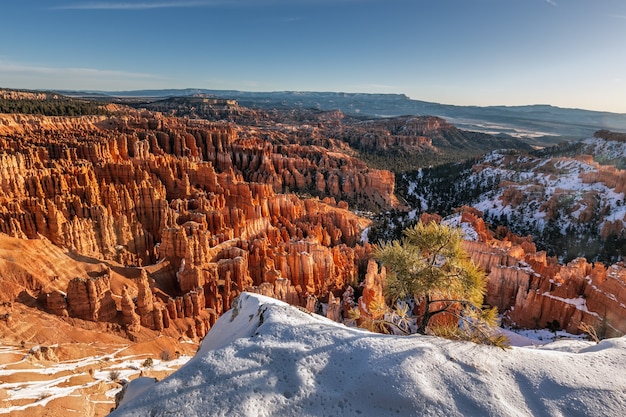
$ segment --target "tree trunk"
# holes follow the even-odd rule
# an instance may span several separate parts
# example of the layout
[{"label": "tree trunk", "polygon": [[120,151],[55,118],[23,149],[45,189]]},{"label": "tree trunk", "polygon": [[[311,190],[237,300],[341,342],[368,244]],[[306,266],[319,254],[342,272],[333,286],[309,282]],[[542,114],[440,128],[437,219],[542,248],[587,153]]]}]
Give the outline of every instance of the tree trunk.
[{"label": "tree trunk", "polygon": [[424,313],[423,313],[419,328],[417,329],[417,333],[421,334],[425,334],[429,321],[431,317],[430,310],[430,299],[429,295],[425,295],[424,305],[425,303]]}]

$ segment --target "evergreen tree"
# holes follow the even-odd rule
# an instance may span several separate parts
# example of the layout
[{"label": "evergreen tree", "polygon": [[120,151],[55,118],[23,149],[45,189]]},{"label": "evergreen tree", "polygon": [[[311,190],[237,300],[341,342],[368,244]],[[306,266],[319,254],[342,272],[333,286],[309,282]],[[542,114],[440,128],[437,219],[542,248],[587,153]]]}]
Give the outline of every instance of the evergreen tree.
[{"label": "evergreen tree", "polygon": [[[414,299],[421,307],[417,333],[425,334],[428,329],[432,333],[504,347],[507,339],[493,330],[497,325],[497,312],[495,308],[483,309],[482,304],[486,286],[486,275],[471,259],[462,247],[462,230],[433,222],[426,224],[421,223],[404,230],[402,239],[378,245],[374,252],[374,257],[387,267],[386,295],[395,305],[398,300]],[[430,322],[433,317],[445,313],[456,317],[458,325],[449,328],[429,329]]]}]

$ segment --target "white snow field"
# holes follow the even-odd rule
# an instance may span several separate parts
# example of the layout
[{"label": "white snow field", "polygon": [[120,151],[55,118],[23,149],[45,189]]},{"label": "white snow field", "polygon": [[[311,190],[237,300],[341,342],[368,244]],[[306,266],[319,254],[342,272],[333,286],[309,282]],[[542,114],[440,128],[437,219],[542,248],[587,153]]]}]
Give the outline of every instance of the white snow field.
[{"label": "white snow field", "polygon": [[539,346],[515,346],[508,350],[427,336],[387,336],[348,327],[269,298],[244,292],[234,304],[235,308],[221,317],[206,337],[194,358],[166,379],[151,386],[141,379],[136,390],[131,381],[126,399],[110,416],[361,416],[553,416],[564,417],[587,416],[626,416],[626,337],[605,340],[598,344],[579,340],[562,340]]}]

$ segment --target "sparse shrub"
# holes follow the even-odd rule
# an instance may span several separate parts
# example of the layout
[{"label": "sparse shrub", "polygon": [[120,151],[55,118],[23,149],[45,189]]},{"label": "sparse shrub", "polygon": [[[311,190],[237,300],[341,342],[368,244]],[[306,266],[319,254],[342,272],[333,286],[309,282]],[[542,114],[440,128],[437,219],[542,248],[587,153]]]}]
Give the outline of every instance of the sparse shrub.
[{"label": "sparse shrub", "polygon": [[118,370],[110,370],[109,373],[109,379],[112,381],[116,381],[119,379],[120,375],[120,371]]},{"label": "sparse shrub", "polygon": [[579,329],[588,335],[590,339],[594,341],[597,345],[598,344],[600,343],[600,339],[598,336],[596,328],[584,322],[581,322],[578,327],[578,329]]},{"label": "sparse shrub", "polygon": [[546,328],[551,331],[554,335],[554,336],[555,341],[558,335],[557,333],[561,330],[561,326],[559,321],[555,319],[546,323]]},{"label": "sparse shrub", "polygon": [[172,360],[172,355],[169,350],[166,349],[162,351],[160,357],[162,361],[168,361]]},{"label": "sparse shrub", "polygon": [[149,357],[145,359],[142,365],[144,368],[148,368],[153,366],[153,359]]}]

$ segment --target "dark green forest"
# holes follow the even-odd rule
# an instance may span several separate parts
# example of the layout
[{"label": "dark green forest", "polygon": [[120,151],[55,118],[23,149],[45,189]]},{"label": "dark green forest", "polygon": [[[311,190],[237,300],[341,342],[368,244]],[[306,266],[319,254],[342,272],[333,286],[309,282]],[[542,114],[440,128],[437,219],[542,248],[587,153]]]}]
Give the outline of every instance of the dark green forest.
[{"label": "dark green forest", "polygon": [[97,115],[105,115],[110,114],[101,103],[87,100],[64,97],[59,98],[42,100],[38,99],[8,99],[0,98],[0,113],[5,113],[36,114],[50,116],[74,116]]}]

